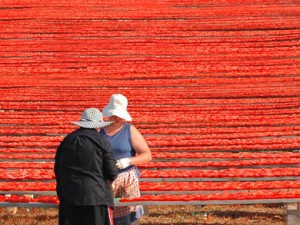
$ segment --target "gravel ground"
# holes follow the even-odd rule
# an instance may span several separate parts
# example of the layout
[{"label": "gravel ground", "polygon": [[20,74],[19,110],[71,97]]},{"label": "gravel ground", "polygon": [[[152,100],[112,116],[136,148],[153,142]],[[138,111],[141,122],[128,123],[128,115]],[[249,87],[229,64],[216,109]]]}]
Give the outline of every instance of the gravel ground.
[{"label": "gravel ground", "polygon": [[[284,225],[285,223],[286,214],[285,206],[281,204],[271,204],[263,205],[260,204],[256,205],[207,205],[202,207],[196,206],[149,206],[149,216],[143,216],[140,222],[141,225],[182,225],[199,224],[222,225]],[[58,222],[57,217],[57,209],[50,209],[34,208],[28,209],[19,207],[16,214],[9,212],[7,208],[0,208],[0,225],[57,225]]]}]

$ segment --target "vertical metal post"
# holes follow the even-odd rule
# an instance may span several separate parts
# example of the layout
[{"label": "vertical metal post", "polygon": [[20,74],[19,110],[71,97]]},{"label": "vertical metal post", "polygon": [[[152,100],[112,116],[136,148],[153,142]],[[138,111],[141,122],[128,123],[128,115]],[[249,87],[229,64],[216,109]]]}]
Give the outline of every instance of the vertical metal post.
[{"label": "vertical metal post", "polygon": [[139,225],[139,223],[140,225],[139,220],[134,221],[136,222],[131,223],[131,225]]},{"label": "vertical metal post", "polygon": [[300,203],[289,203],[286,205],[287,209],[286,224],[287,225],[300,225]]},{"label": "vertical metal post", "polygon": [[147,205],[148,206],[143,206],[144,210],[144,216],[149,216],[149,206]]},{"label": "vertical metal post", "polygon": [[[6,210],[8,212],[11,214],[16,214],[17,212],[17,207],[7,207]],[[5,194],[6,197],[11,197],[11,194]]]}]

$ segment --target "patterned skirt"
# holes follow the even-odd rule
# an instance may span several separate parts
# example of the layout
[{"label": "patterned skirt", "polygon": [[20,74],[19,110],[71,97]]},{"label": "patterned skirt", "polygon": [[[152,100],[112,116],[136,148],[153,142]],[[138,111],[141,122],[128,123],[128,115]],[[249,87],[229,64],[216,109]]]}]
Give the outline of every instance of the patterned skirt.
[{"label": "patterned skirt", "polygon": [[[118,177],[114,182],[114,190],[113,188],[115,198],[131,198],[140,197],[139,182],[137,173],[137,169],[133,166],[132,168],[119,174]],[[129,206],[115,207],[114,210],[113,215],[114,221],[114,225],[129,225],[133,222],[140,218],[144,213],[143,206],[139,205],[140,206]]]}]

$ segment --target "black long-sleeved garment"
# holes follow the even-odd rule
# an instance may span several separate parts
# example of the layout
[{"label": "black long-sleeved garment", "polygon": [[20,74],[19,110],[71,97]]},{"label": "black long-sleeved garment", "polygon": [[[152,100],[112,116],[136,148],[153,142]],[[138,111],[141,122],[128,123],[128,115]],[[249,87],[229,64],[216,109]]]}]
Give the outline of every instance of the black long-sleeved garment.
[{"label": "black long-sleeved garment", "polygon": [[55,163],[54,170],[56,177],[57,186],[56,189],[59,199],[75,205],[106,205],[112,207],[114,206],[112,192],[110,182],[117,178],[118,171],[116,166],[116,162],[114,158],[113,151],[109,142],[95,129],[81,128],[66,136],[57,149],[55,157]]}]

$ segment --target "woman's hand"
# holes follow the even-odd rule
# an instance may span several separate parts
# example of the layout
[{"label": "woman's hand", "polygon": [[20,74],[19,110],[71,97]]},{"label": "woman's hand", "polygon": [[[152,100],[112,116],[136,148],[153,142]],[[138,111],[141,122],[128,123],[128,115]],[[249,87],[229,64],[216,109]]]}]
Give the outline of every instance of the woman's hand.
[{"label": "woman's hand", "polygon": [[117,161],[116,165],[118,169],[124,169],[131,165],[131,159],[129,158],[124,158],[117,160]]}]

